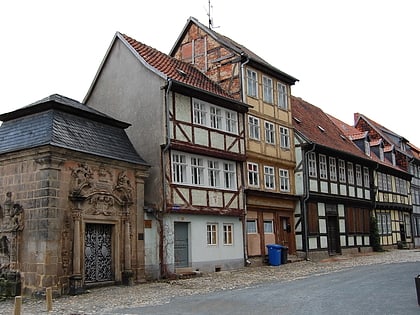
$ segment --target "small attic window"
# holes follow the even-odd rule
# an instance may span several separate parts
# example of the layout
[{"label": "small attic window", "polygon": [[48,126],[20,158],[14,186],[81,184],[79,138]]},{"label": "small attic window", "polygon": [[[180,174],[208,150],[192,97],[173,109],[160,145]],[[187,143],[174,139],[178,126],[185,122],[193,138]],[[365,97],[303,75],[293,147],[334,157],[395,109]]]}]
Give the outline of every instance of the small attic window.
[{"label": "small attic window", "polygon": [[319,125],[317,126],[321,132],[325,132],[325,129],[321,126]]},{"label": "small attic window", "polygon": [[293,119],[299,124],[301,123],[301,120],[298,118],[294,116],[293,115]]},{"label": "small attic window", "polygon": [[346,136],[345,136],[342,134],[340,134],[340,136],[345,142],[347,140]]},{"label": "small attic window", "polygon": [[187,75],[187,73],[181,69],[180,68],[176,68],[176,70],[178,73],[179,74],[183,77],[186,77]]}]

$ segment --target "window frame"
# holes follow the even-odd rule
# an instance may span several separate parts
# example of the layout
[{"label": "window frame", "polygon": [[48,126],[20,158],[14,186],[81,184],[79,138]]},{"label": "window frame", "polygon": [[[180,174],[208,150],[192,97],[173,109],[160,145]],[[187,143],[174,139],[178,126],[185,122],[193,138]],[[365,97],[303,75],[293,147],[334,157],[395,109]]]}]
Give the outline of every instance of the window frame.
[{"label": "window frame", "polygon": [[265,142],[269,144],[275,145],[275,125],[272,123],[268,121],[264,121],[265,135]]},{"label": "window frame", "polygon": [[286,127],[283,126],[279,126],[280,140],[280,147],[283,149],[290,149],[290,129]]},{"label": "window frame", "polygon": [[[254,187],[258,187],[260,186],[259,177],[259,165],[256,163],[252,162],[248,162],[247,165],[248,184],[250,186]],[[253,168],[251,169],[250,170],[250,165]]]},{"label": "window frame", "polygon": [[[257,219],[247,219],[246,224],[246,233],[249,234],[257,234],[258,232],[258,228]],[[252,222],[252,226],[253,228],[251,232],[250,229],[250,228]]]},{"label": "window frame", "polygon": [[322,154],[319,154],[318,156],[319,174],[319,178],[325,180],[329,179],[328,178],[327,163],[327,159],[326,155]]},{"label": "window frame", "polygon": [[279,169],[279,175],[280,181],[279,188],[280,186],[280,191],[285,192],[290,192],[290,174],[289,170],[285,169]]},{"label": "window frame", "polygon": [[256,71],[249,69],[247,69],[247,96],[258,98],[258,74]]},{"label": "window frame", "polygon": [[[207,246],[217,246],[218,244],[218,224],[216,223],[207,223],[206,227],[207,235],[206,239],[207,243]],[[210,227],[210,231],[209,229]]]},{"label": "window frame", "polygon": [[224,223],[223,226],[223,245],[226,246],[232,246],[234,243],[234,234],[233,230],[234,228],[234,224],[230,223]]},{"label": "window frame", "polygon": [[[273,234],[274,232],[274,225],[273,220],[264,220],[263,223],[264,234]],[[267,227],[270,226],[270,227],[268,230]]]},{"label": "window frame", "polygon": [[275,171],[274,167],[264,165],[264,187],[267,189],[271,190],[275,190],[276,187],[275,182]]},{"label": "window frame", "polygon": [[262,77],[263,93],[263,101],[267,103],[272,104],[274,103],[273,96],[273,79],[267,76],[263,75]]},{"label": "window frame", "polygon": [[317,164],[316,153],[314,152],[309,152],[308,157],[308,169],[309,177],[314,178],[318,177],[317,176]]},{"label": "window frame", "polygon": [[329,157],[329,177],[331,181],[337,182],[337,161],[335,157]]},{"label": "window frame", "polygon": [[288,100],[287,85],[284,84],[280,82],[277,82],[277,87],[278,103],[278,107],[284,110],[288,110]]},{"label": "window frame", "polygon": [[260,119],[256,117],[249,115],[248,118],[248,123],[249,137],[250,139],[259,141],[260,139]]}]

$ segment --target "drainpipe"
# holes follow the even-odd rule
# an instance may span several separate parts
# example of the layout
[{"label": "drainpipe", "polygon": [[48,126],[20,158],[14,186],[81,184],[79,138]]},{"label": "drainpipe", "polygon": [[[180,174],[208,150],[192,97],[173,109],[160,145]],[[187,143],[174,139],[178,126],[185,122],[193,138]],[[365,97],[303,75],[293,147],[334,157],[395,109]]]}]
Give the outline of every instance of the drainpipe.
[{"label": "drainpipe", "polygon": [[315,151],[316,146],[315,142],[314,144],[313,142],[312,147],[309,151],[305,152],[303,162],[304,190],[304,196],[305,196],[302,201],[302,207],[303,205],[302,211],[304,222],[305,244],[305,260],[309,260],[309,240],[308,235],[307,204],[306,204],[309,199],[310,195],[309,190],[309,169],[307,161],[308,161],[308,155],[313,152]]},{"label": "drainpipe", "polygon": [[[246,220],[247,214],[247,207],[245,190],[246,182],[245,176],[246,166],[246,162],[242,164],[242,170],[241,174],[242,180],[242,192],[243,198],[244,212],[242,221],[243,229],[243,235],[244,257],[246,267],[250,264],[248,253],[247,240]],[[242,52],[241,56],[246,58],[246,61],[243,63],[241,63],[241,75],[240,80],[241,78],[240,86],[242,87],[241,100],[243,103],[245,99],[245,90],[244,86],[245,79],[244,66],[249,62],[249,58],[244,54]],[[245,134],[247,129],[246,126],[246,113],[244,113],[243,118],[243,126]],[[246,140],[245,141],[245,150],[246,148]],[[246,134],[245,137],[246,138]]]},{"label": "drainpipe", "polygon": [[169,149],[171,144],[170,122],[169,115],[169,101],[170,93],[172,85],[172,79],[168,78],[167,83],[165,87],[165,114],[166,140],[166,144],[162,150],[161,161],[162,166],[162,170],[161,177],[162,175],[163,195],[163,203],[162,207],[163,209],[162,214],[156,216],[158,222],[160,227],[159,236],[160,236],[159,245],[159,252],[160,268],[161,276],[166,276],[168,272],[167,268],[167,264],[166,259],[164,262],[164,239],[163,214],[165,214],[167,210],[166,202],[167,192],[167,188],[165,180],[166,164],[166,160],[165,156]]}]

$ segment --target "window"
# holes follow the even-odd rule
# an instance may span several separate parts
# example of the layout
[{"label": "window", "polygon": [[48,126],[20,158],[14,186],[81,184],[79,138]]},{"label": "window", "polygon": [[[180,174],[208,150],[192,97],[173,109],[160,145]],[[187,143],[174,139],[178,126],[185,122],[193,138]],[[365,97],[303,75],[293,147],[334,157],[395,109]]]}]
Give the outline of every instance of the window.
[{"label": "window", "polygon": [[173,177],[173,181],[176,183],[187,183],[187,178],[186,173],[187,169],[186,156],[181,154],[175,154],[175,152],[172,156],[172,163]]},{"label": "window", "polygon": [[348,161],[347,166],[348,182],[349,184],[354,185],[354,172],[353,163],[349,162]]},{"label": "window", "polygon": [[252,163],[248,163],[248,182],[250,186],[259,186],[259,177],[258,164]]},{"label": "window", "polygon": [[235,164],[233,163],[224,163],[223,176],[224,174],[224,187],[229,189],[233,189],[236,187],[235,172]]},{"label": "window", "polygon": [[224,224],[223,227],[223,244],[226,245],[233,245],[233,224]]},{"label": "window", "polygon": [[247,69],[247,95],[253,97],[258,97],[258,93],[257,84],[258,80],[257,79],[257,73],[254,71]]},{"label": "window", "polygon": [[286,85],[282,84],[283,83],[279,83],[277,84],[278,94],[278,106],[282,109],[287,110],[288,108],[288,100],[287,89]]},{"label": "window", "polygon": [[273,83],[272,79],[267,77],[263,76],[263,101],[273,104]]},{"label": "window", "polygon": [[290,147],[290,140],[289,129],[284,127],[280,127],[280,147],[285,149],[289,149]]},{"label": "window", "polygon": [[275,133],[274,124],[266,121],[265,124],[265,139],[266,143],[273,144],[275,144]]},{"label": "window", "polygon": [[207,224],[207,245],[213,245],[211,246],[217,245],[217,224]]},{"label": "window", "polygon": [[319,167],[320,179],[327,179],[327,163],[326,156],[320,154],[319,157]]},{"label": "window", "polygon": [[308,160],[309,176],[312,177],[317,177],[316,160],[316,156],[314,152],[310,152],[308,155]]},{"label": "window", "polygon": [[173,151],[172,154],[172,169],[173,183],[188,185],[197,185],[206,187],[227,189],[232,190],[236,189],[236,163],[214,158],[212,158]]},{"label": "window", "polygon": [[255,220],[247,220],[247,233],[249,234],[253,234],[257,233],[257,221]]},{"label": "window", "polygon": [[259,119],[251,116],[248,117],[249,131],[249,137],[252,139],[259,140],[260,138],[260,132]]},{"label": "window", "polygon": [[193,108],[193,120],[195,124],[202,125],[206,126],[206,107],[204,103],[196,101],[194,101]]},{"label": "window", "polygon": [[337,172],[336,159],[333,157],[329,157],[329,161],[330,179],[332,181],[337,181]]},{"label": "window", "polygon": [[197,185],[203,185],[204,183],[204,170],[203,161],[201,158],[193,157],[191,159],[191,171],[192,181],[191,179],[192,184]]},{"label": "window", "polygon": [[392,234],[391,223],[391,218],[390,213],[381,213],[377,214],[377,223],[380,236],[381,235],[390,235]]},{"label": "window", "polygon": [[340,183],[345,183],[346,181],[346,176],[345,161],[343,160],[339,160],[339,179]]},{"label": "window", "polygon": [[270,189],[275,189],[275,184],[274,171],[274,167],[266,166],[264,166],[264,176],[265,188]]},{"label": "window", "polygon": [[285,169],[281,169],[279,170],[280,184],[280,190],[283,191],[289,192],[290,190],[290,182],[289,171]]},{"label": "window", "polygon": [[210,109],[210,124],[212,128],[218,129],[222,129],[222,112],[220,108],[217,108],[213,106],[211,106]]},{"label": "window", "polygon": [[362,173],[362,169],[360,165],[356,165],[356,182],[357,186],[362,186],[363,184]]},{"label": "window", "polygon": [[217,161],[212,160],[208,160],[208,178],[209,186],[212,187],[220,187],[220,173],[219,162]]},{"label": "window", "polygon": [[236,112],[220,107],[213,105],[197,99],[193,99],[193,123],[199,125],[204,126],[210,128],[237,134],[238,129],[237,114]]},{"label": "window", "polygon": [[370,145],[370,143],[368,139],[369,138],[365,138],[364,142],[365,154],[368,156],[372,155],[371,154]]},{"label": "window", "polygon": [[230,111],[226,111],[226,131],[233,133],[237,133],[237,114],[234,112]]},{"label": "window", "polygon": [[273,233],[273,221],[271,220],[264,220],[264,233],[267,234]]}]

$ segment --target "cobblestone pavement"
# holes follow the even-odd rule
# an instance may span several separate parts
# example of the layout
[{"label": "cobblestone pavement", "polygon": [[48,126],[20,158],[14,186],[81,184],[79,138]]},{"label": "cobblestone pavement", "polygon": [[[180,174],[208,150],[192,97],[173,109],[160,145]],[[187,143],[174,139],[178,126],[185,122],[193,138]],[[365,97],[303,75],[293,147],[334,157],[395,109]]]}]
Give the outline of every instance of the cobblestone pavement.
[{"label": "cobblestone pavement", "polygon": [[[369,253],[339,256],[319,261],[303,261],[276,266],[245,267],[239,270],[227,271],[205,274],[199,277],[175,280],[165,280],[135,285],[130,287],[124,286],[116,286],[93,289],[85,294],[74,296],[65,296],[54,299],[52,311],[46,312],[46,301],[24,297],[22,305],[22,315],[46,314],[71,315],[109,314],[114,307],[155,305],[169,302],[172,297],[207,293],[217,291],[248,287],[266,282],[279,281],[290,281],[301,278],[335,272],[363,265],[382,264],[405,262],[420,262],[420,250],[413,250],[393,250],[381,253]],[[14,306],[14,300],[0,302],[0,314],[13,314]]]}]

